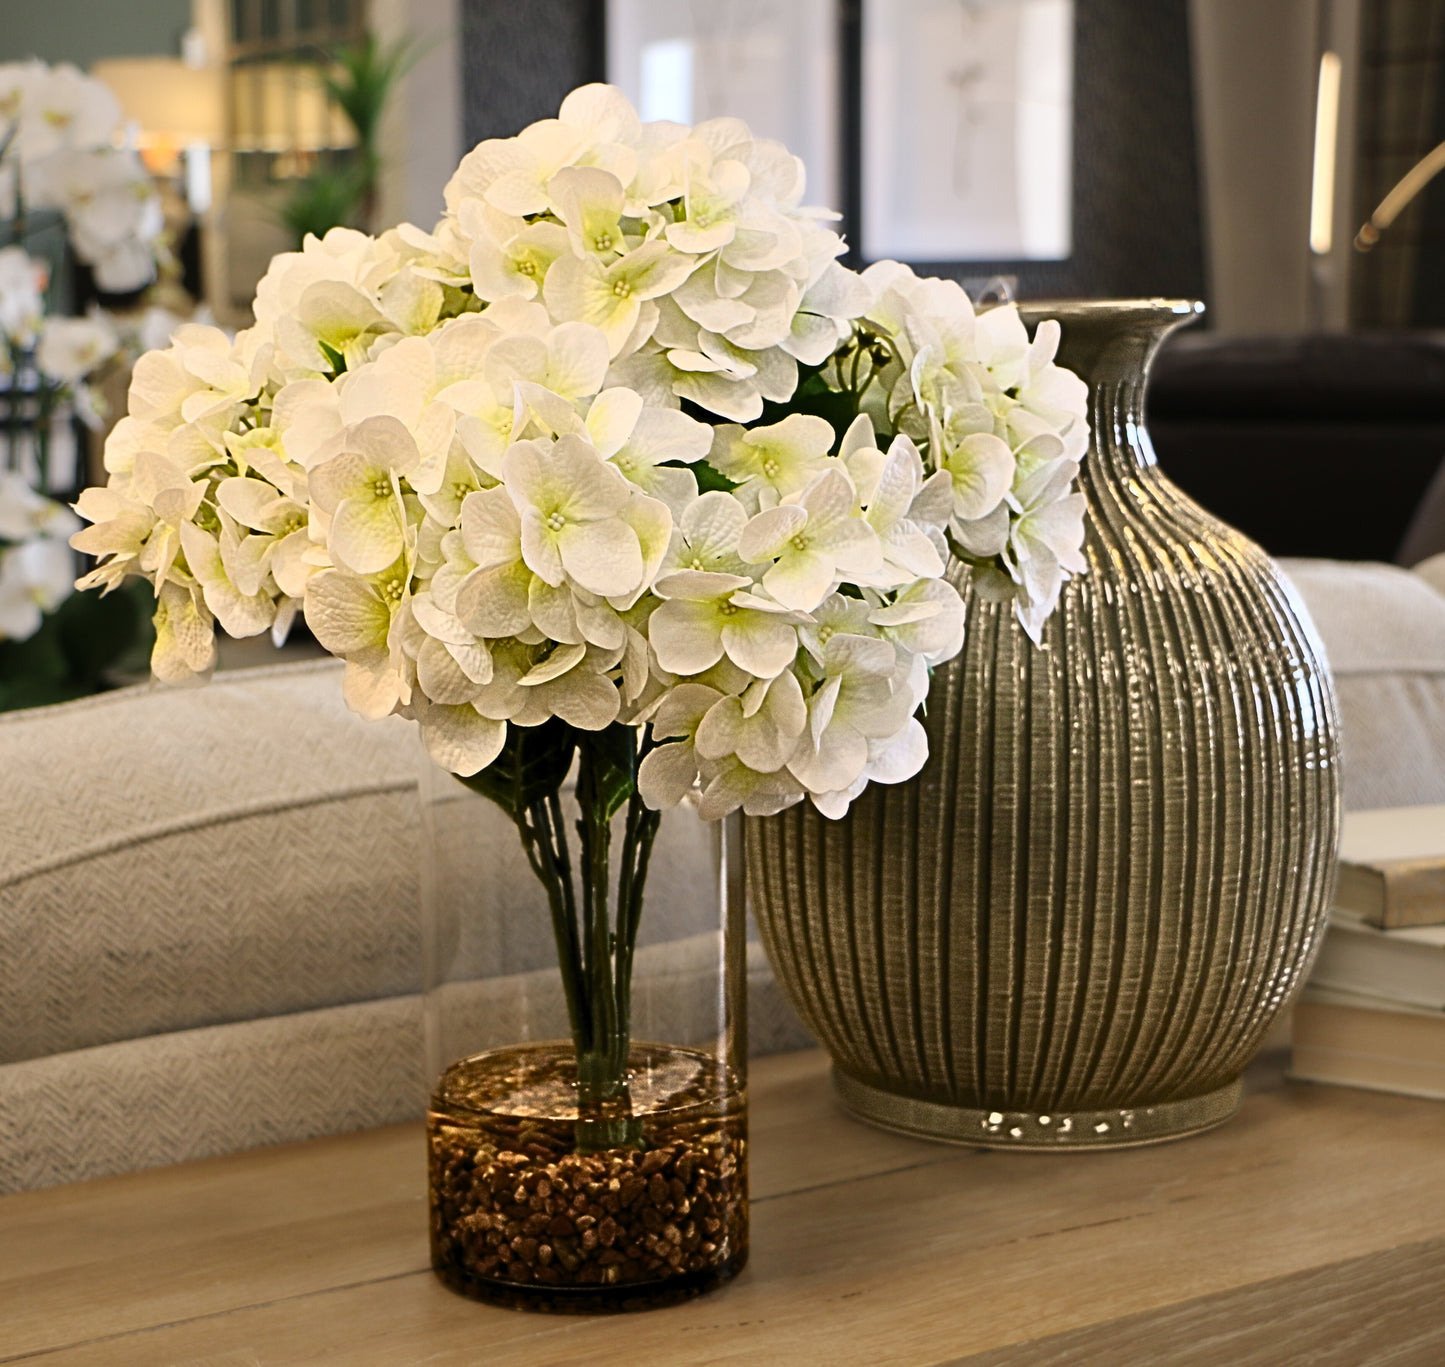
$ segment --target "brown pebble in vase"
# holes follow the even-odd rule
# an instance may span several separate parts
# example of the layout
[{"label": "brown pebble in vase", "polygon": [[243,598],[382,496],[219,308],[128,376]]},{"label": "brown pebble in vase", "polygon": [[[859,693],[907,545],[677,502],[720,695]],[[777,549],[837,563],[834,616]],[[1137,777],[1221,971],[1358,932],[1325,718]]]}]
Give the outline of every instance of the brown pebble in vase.
[{"label": "brown pebble in vase", "polygon": [[[531,1046],[467,1059],[444,1075],[429,1116],[433,1267],[451,1288],[474,1298],[521,1308],[588,1311],[626,1310],[691,1298],[736,1275],[747,1255],[745,1099],[708,1055],[640,1045],[634,1049],[634,1114],[642,1117],[644,1146],[583,1155],[574,1151],[576,1107],[570,1051],[553,1046]],[[499,1100],[522,1090],[524,1076],[529,1109],[526,1119],[506,1112]]]}]

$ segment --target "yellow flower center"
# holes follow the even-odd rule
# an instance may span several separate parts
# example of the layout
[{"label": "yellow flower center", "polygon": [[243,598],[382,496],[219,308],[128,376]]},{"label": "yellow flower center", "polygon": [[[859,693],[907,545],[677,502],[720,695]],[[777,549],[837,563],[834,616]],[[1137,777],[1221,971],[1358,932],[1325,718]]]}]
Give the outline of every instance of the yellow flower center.
[{"label": "yellow flower center", "polygon": [[536,263],[529,259],[523,259],[516,262],[516,269],[519,274],[529,277],[535,277],[537,270]]},{"label": "yellow flower center", "polygon": [[378,476],[372,484],[373,497],[379,500],[389,497],[392,491],[390,481],[384,476]]},{"label": "yellow flower center", "polygon": [[566,518],[559,512],[554,511],[545,519],[546,525],[552,532],[560,532],[566,525]]},{"label": "yellow flower center", "polygon": [[777,478],[781,472],[781,468],[777,460],[770,457],[764,460],[762,466],[762,470],[764,474],[768,479],[772,480]]},{"label": "yellow flower center", "polygon": [[806,551],[809,547],[809,540],[806,535],[800,532],[791,539],[791,545],[798,551]]},{"label": "yellow flower center", "polygon": [[627,299],[633,294],[633,286],[627,280],[619,279],[613,284],[612,293],[619,299]]},{"label": "yellow flower center", "polygon": [[602,231],[597,234],[594,239],[594,249],[599,252],[603,252],[611,250],[614,245],[614,239],[612,234],[607,231]]}]

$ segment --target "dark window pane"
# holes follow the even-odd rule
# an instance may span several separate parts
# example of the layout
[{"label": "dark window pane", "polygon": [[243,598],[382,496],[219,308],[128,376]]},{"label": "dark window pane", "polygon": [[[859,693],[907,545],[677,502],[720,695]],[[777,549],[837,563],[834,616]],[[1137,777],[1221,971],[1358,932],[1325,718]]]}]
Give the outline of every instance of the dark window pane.
[{"label": "dark window pane", "polygon": [[261,7],[261,37],[270,39],[280,36],[280,0],[262,0]]},{"label": "dark window pane", "polygon": [[330,22],[332,27],[339,30],[344,29],[350,24],[350,5],[349,0],[330,0]]},{"label": "dark window pane", "polygon": [[307,33],[316,25],[315,0],[296,0],[296,25],[298,33]]},{"label": "dark window pane", "polygon": [[232,37],[234,42],[241,43],[249,37],[247,21],[247,15],[249,8],[248,0],[231,0]]}]

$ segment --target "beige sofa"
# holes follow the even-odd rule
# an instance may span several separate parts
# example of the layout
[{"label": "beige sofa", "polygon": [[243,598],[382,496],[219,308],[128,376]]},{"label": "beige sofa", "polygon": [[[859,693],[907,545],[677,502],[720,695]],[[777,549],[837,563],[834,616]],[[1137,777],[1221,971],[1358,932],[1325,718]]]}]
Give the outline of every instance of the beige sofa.
[{"label": "beige sofa", "polygon": [[[338,664],[327,662],[224,673],[200,690],[129,689],[68,705],[0,716],[0,1193],[415,1117],[424,1108],[417,776],[423,760],[412,727],[398,720],[366,724],[341,704]],[[1445,801],[1445,556],[1412,573],[1386,566],[1296,561],[1287,567],[1315,618],[1336,676],[1344,723],[1346,806],[1359,807]],[[807,1040],[752,946],[750,1031],[755,1053],[798,1046]],[[665,918],[691,897],[684,868],[653,880],[653,915]]]}]

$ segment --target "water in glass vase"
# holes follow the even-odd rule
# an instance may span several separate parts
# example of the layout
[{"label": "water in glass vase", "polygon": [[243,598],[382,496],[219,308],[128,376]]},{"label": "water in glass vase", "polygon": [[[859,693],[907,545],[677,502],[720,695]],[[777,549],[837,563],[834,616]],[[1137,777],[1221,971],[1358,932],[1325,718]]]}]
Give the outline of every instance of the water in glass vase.
[{"label": "water in glass vase", "polygon": [[[634,1043],[629,1058],[627,1115],[588,1114],[599,1107],[579,1108],[575,1053],[569,1041],[494,1050],[460,1061],[443,1073],[428,1117],[434,1270],[451,1289],[477,1299],[518,1308],[599,1312],[648,1308],[700,1295],[734,1276],[747,1257],[746,1093],[730,1070],[708,1053],[671,1046]],[[625,1135],[628,1142],[589,1150],[582,1145],[589,1118],[600,1122],[591,1132]]]}]

